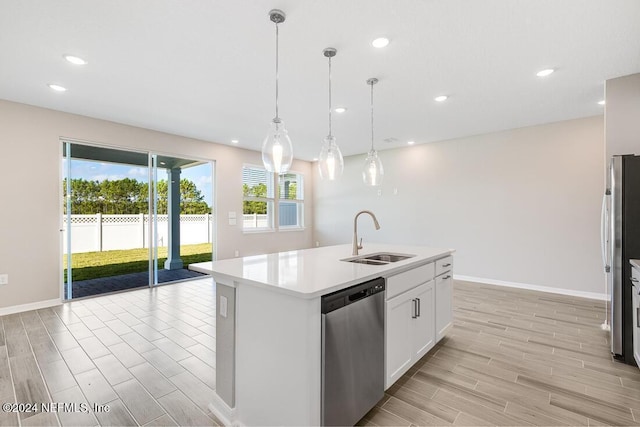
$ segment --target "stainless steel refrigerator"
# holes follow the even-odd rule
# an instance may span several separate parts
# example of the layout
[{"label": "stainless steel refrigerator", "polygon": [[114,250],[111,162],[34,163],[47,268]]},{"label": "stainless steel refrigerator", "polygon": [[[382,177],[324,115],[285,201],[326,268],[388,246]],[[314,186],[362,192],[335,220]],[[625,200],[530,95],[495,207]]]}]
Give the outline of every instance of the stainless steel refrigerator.
[{"label": "stainless steel refrigerator", "polygon": [[630,364],[635,364],[633,353],[632,332],[633,325],[631,267],[628,259],[640,258],[640,156],[632,155],[615,155],[610,160],[606,192],[603,200],[602,235],[603,259],[605,266],[610,305],[608,322],[610,327],[611,351],[616,358]]}]

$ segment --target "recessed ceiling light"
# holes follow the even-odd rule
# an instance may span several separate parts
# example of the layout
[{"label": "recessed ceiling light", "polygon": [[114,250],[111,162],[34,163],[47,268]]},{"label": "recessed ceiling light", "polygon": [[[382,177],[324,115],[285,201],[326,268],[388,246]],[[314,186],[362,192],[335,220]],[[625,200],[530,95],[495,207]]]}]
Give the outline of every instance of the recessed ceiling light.
[{"label": "recessed ceiling light", "polygon": [[536,73],[537,76],[540,77],[544,77],[548,76],[554,72],[556,70],[552,69],[545,69]]},{"label": "recessed ceiling light", "polygon": [[605,105],[606,103],[606,101],[604,100],[602,100],[597,103],[600,105]]},{"label": "recessed ceiling light", "polygon": [[441,95],[434,98],[434,100],[438,102],[442,102],[448,99],[448,96],[444,95]]},{"label": "recessed ceiling light", "polygon": [[63,55],[63,58],[69,62],[75,65],[86,65],[87,63],[88,62],[79,57],[72,55]]},{"label": "recessed ceiling light", "polygon": [[319,158],[313,158],[312,162],[313,160],[314,162],[319,160],[317,159]]},{"label": "recessed ceiling light", "polygon": [[415,141],[411,140],[406,143],[409,145],[414,145],[415,143]]},{"label": "recessed ceiling light", "polygon": [[162,161],[161,160],[160,165],[166,165],[166,162]]},{"label": "recessed ceiling light", "polygon": [[333,110],[337,113],[342,113],[346,112],[347,108],[343,107],[337,107]]},{"label": "recessed ceiling light", "polygon": [[59,92],[63,92],[67,90],[66,88],[60,85],[54,84],[48,84],[48,87],[55,91]]},{"label": "recessed ceiling light", "polygon": [[377,38],[371,42],[372,46],[373,46],[377,48],[381,48],[386,47],[389,43],[389,39],[384,37],[379,37],[381,38]]},{"label": "recessed ceiling light", "polygon": [[239,142],[239,140],[237,139],[233,139],[230,141],[234,144],[240,143]]}]

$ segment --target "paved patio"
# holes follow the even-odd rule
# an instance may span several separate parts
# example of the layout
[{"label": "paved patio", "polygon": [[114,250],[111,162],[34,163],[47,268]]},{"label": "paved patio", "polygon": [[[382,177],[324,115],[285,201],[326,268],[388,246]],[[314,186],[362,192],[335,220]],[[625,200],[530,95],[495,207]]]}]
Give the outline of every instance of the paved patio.
[{"label": "paved patio", "polygon": [[[72,294],[73,298],[78,298],[97,295],[117,291],[145,287],[147,287],[149,282],[149,272],[142,272],[123,275],[72,282]],[[158,271],[158,283],[164,283],[206,276],[204,274],[185,269],[173,270],[168,270],[162,269]],[[67,291],[65,287],[65,299],[67,299]]]}]

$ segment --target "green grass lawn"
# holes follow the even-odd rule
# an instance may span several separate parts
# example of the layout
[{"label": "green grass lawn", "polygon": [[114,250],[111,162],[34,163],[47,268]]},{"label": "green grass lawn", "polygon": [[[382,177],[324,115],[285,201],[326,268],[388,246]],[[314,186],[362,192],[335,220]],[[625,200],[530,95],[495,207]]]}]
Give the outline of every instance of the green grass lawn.
[{"label": "green grass lawn", "polygon": [[[89,252],[72,254],[73,281],[77,281],[148,271],[148,249],[132,249],[130,250],[118,250],[98,252]],[[185,245],[181,246],[180,256],[186,268],[189,264],[212,260],[212,246],[208,243],[203,244]],[[159,247],[158,252],[158,265],[161,269],[167,257],[167,247]],[[64,256],[64,274],[66,283],[66,274],[67,260]]]}]

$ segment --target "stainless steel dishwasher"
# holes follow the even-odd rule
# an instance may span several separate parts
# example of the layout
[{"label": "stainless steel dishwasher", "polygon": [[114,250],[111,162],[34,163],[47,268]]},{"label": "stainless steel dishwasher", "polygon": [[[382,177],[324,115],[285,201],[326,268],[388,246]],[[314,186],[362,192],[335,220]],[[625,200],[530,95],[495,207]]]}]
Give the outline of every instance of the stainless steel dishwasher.
[{"label": "stainless steel dishwasher", "polygon": [[381,277],[322,297],[321,302],[322,326],[322,425],[354,426],[384,395],[384,299],[385,281]]}]

